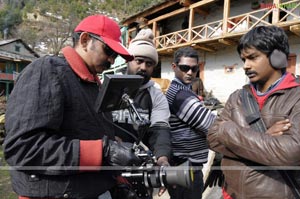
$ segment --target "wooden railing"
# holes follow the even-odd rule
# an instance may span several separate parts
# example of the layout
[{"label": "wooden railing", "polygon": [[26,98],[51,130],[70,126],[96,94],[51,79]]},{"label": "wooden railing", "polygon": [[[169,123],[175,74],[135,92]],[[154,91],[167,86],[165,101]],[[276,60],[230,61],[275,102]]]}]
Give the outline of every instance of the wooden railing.
[{"label": "wooden railing", "polygon": [[[219,39],[243,34],[254,27],[261,25],[276,25],[282,27],[290,26],[296,24],[300,24],[300,0],[294,0],[276,5],[271,6],[266,4],[266,7],[261,9],[240,15],[234,16],[229,18],[225,20],[220,20],[197,26],[193,27],[190,29],[186,29],[170,33],[155,37],[156,46],[159,51],[162,50],[198,43],[205,43],[206,41],[215,40]],[[273,7],[278,8],[278,12],[282,11],[286,14],[280,17],[277,22],[276,20],[272,22],[273,18]],[[224,22],[228,25],[224,26]],[[225,30],[222,29],[226,26]]]},{"label": "wooden railing", "polygon": [[14,75],[9,73],[4,73],[0,72],[0,80],[12,80],[10,81],[14,80]]}]

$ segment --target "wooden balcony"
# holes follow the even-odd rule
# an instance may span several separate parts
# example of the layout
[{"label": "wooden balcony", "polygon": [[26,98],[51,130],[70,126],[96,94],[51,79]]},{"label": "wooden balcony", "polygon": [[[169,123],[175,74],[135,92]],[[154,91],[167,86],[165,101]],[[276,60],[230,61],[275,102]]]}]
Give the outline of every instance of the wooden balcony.
[{"label": "wooden balcony", "polygon": [[222,45],[236,45],[241,36],[254,27],[262,25],[275,25],[283,28],[299,36],[300,36],[300,0],[294,0],[283,3],[281,3],[276,6],[261,8],[257,10],[239,15],[225,18],[222,20],[216,21],[182,30],[158,36],[154,38],[158,52],[161,54],[168,54],[173,53],[174,49],[184,46],[193,46],[196,48],[211,52],[215,51]]},{"label": "wooden balcony", "polygon": [[15,80],[15,75],[13,74],[8,73],[4,73],[0,72],[0,80],[7,80],[11,81]]}]

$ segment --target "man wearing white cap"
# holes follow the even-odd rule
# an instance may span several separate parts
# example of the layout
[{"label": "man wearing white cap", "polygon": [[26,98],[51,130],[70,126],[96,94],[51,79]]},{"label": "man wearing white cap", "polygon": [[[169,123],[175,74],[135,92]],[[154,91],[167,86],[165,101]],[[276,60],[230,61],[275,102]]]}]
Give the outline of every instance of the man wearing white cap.
[{"label": "man wearing white cap", "polygon": [[116,22],[103,15],[95,15],[85,18],[75,29],[73,38],[74,46],[62,48],[63,57],[46,56],[35,61],[26,67],[20,75],[8,101],[6,115],[6,125],[7,135],[4,142],[4,151],[6,160],[13,169],[10,170],[12,178],[12,185],[15,192],[19,195],[19,199],[47,199],[51,198],[90,199],[96,198],[115,185],[115,175],[110,167],[106,170],[104,166],[115,166],[139,165],[141,160],[131,151],[132,143],[118,143],[114,141],[114,133],[111,125],[106,122],[101,114],[95,111],[94,106],[98,94],[100,82],[97,75],[114,63],[116,57],[120,55],[130,62],[133,58],[120,41],[121,32]]},{"label": "man wearing white cap", "polygon": [[[157,165],[162,166],[169,166],[168,162],[171,154],[170,133],[169,121],[170,113],[167,100],[165,96],[160,89],[154,87],[154,82],[150,79],[154,69],[158,62],[158,54],[153,42],[153,32],[149,29],[142,29],[131,42],[128,49],[131,54],[134,55],[134,60],[128,62],[127,75],[140,75],[144,77],[142,85],[139,89],[138,93],[134,100],[134,103],[140,115],[151,122],[150,126],[142,141],[152,150],[157,159]],[[121,110],[113,112],[114,123],[116,123],[131,134],[138,136],[137,132],[134,128],[133,123],[129,115],[125,113],[128,110]],[[116,136],[123,141],[132,142],[132,143],[136,140],[128,134],[128,133],[116,130]],[[140,198],[151,198],[151,192],[149,195],[141,190],[138,190],[140,195],[144,195],[145,196]],[[159,196],[163,193],[165,189],[160,189]]]}]

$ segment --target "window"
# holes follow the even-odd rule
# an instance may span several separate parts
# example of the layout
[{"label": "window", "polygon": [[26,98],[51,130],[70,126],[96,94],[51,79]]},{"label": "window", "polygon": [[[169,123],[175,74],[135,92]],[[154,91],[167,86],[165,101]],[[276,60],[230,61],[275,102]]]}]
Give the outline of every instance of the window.
[{"label": "window", "polygon": [[16,52],[20,52],[20,48],[22,47],[19,46],[15,46],[15,50]]},{"label": "window", "polygon": [[238,64],[236,63],[232,65],[230,65],[226,66],[228,65],[223,65],[224,67],[225,74],[227,74],[234,73],[235,69]]}]

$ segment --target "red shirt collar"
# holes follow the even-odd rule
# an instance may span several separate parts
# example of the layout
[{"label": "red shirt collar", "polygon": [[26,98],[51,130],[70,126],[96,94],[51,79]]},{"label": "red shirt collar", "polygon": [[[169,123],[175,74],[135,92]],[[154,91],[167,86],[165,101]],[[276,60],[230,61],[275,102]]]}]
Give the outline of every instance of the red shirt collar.
[{"label": "red shirt collar", "polygon": [[300,86],[298,82],[296,82],[296,80],[294,76],[290,73],[286,72],[286,75],[284,75],[278,84],[264,95],[260,96],[258,96],[255,89],[253,85],[251,85],[251,88],[252,92],[258,103],[261,110],[263,108],[264,104],[269,96],[275,92],[275,91],[282,90],[294,87]]},{"label": "red shirt collar", "polygon": [[70,65],[72,69],[82,80],[95,83],[101,84],[98,76],[91,73],[90,72],[87,67],[85,63],[78,53],[75,50],[75,49],[69,46],[66,47],[62,49],[63,54],[67,61]]}]

